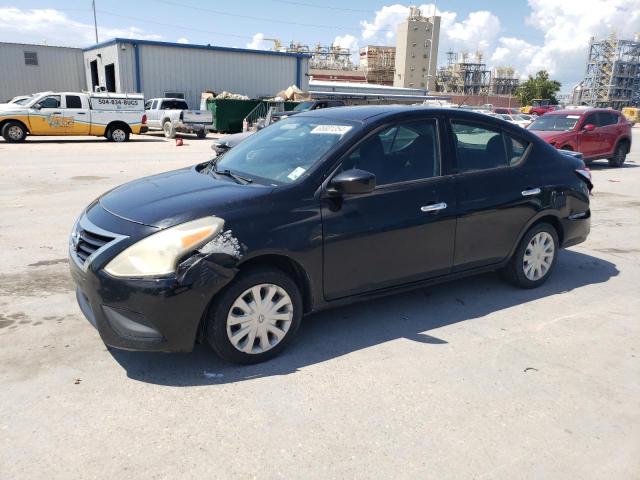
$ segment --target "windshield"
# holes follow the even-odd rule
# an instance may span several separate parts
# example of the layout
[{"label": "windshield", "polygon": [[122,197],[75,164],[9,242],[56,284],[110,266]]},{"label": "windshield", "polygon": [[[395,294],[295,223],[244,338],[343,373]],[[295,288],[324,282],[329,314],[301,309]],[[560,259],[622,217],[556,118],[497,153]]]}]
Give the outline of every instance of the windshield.
[{"label": "windshield", "polygon": [[303,102],[296,105],[296,107],[292,110],[297,111],[305,111],[309,110],[313,106],[313,102]]},{"label": "windshield", "polygon": [[269,184],[280,185],[291,183],[300,177],[337,144],[345,138],[347,134],[356,124],[351,122],[339,121],[323,118],[294,116],[272,125],[259,131],[225,153],[216,164],[216,169],[220,171],[229,170],[234,173],[250,179],[261,179]]},{"label": "windshield", "polygon": [[547,113],[534,121],[529,127],[530,130],[547,131],[571,131],[575,126],[581,115],[577,115],[565,114],[567,115],[551,114]]}]

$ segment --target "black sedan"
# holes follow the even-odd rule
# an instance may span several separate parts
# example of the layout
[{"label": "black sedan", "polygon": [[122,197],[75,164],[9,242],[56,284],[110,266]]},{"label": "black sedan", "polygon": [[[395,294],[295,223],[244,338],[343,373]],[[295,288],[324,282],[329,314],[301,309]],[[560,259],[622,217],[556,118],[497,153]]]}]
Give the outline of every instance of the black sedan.
[{"label": "black sedan", "polygon": [[129,350],[190,351],[197,340],[206,340],[221,357],[234,362],[253,363],[275,356],[290,342],[305,315],[318,310],[486,271],[502,270],[509,281],[523,288],[537,287],[548,279],[556,265],[559,249],[585,241],[590,229],[590,175],[581,159],[565,155],[526,130],[489,116],[459,110],[416,107],[372,106],[328,109],[300,114],[261,130],[213,161],[131,182],[108,192],[88,206],[75,225],[70,240],[70,265],[80,308],[108,345]]}]

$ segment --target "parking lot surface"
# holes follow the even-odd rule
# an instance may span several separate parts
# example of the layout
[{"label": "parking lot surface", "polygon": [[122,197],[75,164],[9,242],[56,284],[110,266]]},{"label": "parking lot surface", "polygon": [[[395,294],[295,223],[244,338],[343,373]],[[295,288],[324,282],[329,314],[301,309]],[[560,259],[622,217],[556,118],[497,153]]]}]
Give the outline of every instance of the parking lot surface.
[{"label": "parking lot surface", "polygon": [[638,479],[640,458],[640,128],[634,128],[634,148],[624,169],[609,169],[605,162],[593,164],[592,232],[587,242],[562,252],[555,274],[541,288],[526,291],[512,288],[494,273],[306,317],[292,347],[268,363],[245,367],[223,363],[203,344],[189,354],[134,353],[107,349],[77,307],[67,267],[67,238],[75,219],[89,202],[110,188],[138,177],[190,165],[210,158],[211,139],[186,138],[182,147],[157,135],[136,136],[126,145],[85,138],[29,138],[25,144],[0,143],[0,416],[0,479],[66,478],[366,478],[509,478]]}]

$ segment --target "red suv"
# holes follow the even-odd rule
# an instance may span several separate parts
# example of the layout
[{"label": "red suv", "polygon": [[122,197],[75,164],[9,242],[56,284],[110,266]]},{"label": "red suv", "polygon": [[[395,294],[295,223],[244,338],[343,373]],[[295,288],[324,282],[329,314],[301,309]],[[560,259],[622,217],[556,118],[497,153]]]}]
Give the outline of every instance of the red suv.
[{"label": "red suv", "polygon": [[588,162],[599,159],[608,159],[610,166],[621,167],[631,147],[631,127],[626,118],[617,111],[609,109],[589,109],[585,110],[561,110],[549,112],[535,120],[528,128],[530,130],[558,149],[569,150],[582,153],[585,161]]}]

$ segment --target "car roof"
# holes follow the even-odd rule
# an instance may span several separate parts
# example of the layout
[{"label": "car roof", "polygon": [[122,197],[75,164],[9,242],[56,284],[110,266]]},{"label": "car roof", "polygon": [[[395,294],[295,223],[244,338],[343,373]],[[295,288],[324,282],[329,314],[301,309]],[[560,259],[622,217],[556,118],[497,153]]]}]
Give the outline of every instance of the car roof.
[{"label": "car roof", "polygon": [[599,112],[616,113],[620,113],[615,110],[604,108],[590,108],[586,109],[566,109],[558,110],[546,113],[545,115],[583,115],[591,113]]},{"label": "car roof", "polygon": [[450,116],[453,112],[457,117],[470,119],[485,118],[489,116],[484,113],[479,113],[459,108],[442,108],[420,105],[416,106],[412,105],[364,105],[362,106],[356,106],[336,107],[302,112],[295,116],[314,117],[320,117],[328,119],[344,120],[349,121],[367,122],[404,113],[420,112],[427,113],[434,115],[443,115]]}]

